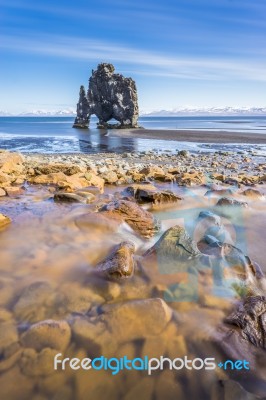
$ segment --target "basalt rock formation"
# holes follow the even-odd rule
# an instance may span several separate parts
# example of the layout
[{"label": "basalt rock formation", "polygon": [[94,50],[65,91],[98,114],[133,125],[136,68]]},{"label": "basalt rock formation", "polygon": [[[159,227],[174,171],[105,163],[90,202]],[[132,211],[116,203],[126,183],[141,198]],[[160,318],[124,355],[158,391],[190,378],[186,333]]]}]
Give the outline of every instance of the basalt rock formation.
[{"label": "basalt rock formation", "polygon": [[[126,78],[119,74],[114,73],[115,67],[111,64],[103,63],[98,65],[97,69],[92,71],[92,75],[89,80],[89,87],[86,97],[84,86],[80,87],[79,101],[77,104],[77,115],[73,127],[78,128],[88,128],[90,121],[90,116],[94,114],[99,118],[98,128],[137,128],[139,111],[136,84],[131,78]],[[112,119],[118,120],[118,124],[107,124]]]}]

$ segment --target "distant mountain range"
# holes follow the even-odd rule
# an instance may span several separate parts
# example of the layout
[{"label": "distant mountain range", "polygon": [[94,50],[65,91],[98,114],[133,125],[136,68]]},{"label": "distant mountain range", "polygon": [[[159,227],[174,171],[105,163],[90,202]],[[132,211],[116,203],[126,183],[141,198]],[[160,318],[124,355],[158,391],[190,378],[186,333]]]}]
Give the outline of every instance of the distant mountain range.
[{"label": "distant mountain range", "polygon": [[75,110],[73,109],[66,109],[64,110],[51,111],[45,110],[37,110],[25,112],[17,113],[10,113],[3,111],[0,110],[0,116],[10,116],[29,117],[29,116],[36,117],[44,117],[63,116],[73,116],[73,118],[76,114]]},{"label": "distant mountain range", "polygon": [[249,108],[247,107],[243,108],[229,107],[213,107],[209,108],[178,108],[170,110],[157,110],[149,112],[143,113],[140,115],[145,116],[162,116],[160,117],[167,116],[217,116],[215,115],[222,116],[255,116],[266,115],[266,107],[253,107]]},{"label": "distant mountain range", "polygon": [[[169,110],[140,111],[140,116],[155,116],[168,117],[175,116],[255,116],[266,115],[266,107],[244,107],[240,108],[227,106],[229,107],[192,108],[188,107],[182,108],[177,108]],[[29,116],[38,117],[49,117],[66,116],[73,117],[77,114],[74,109],[70,108],[69,109],[53,111],[43,110],[37,110],[19,113],[9,113],[4,111],[0,111],[0,116],[18,116],[25,117]]]}]

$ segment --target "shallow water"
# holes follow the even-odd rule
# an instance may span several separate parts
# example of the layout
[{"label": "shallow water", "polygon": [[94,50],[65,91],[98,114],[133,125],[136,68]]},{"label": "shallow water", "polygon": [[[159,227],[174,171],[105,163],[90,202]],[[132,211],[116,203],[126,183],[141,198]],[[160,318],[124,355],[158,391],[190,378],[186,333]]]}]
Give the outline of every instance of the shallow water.
[{"label": "shallow water", "polygon": [[[207,188],[181,188],[174,184],[160,184],[159,188],[169,188],[185,198],[179,205],[151,210],[162,223],[162,230],[154,239],[143,239],[124,223],[118,227],[116,223],[102,224],[87,218],[88,212],[95,212],[95,205],[81,205],[65,203],[55,203],[50,188],[27,186],[24,194],[12,199],[0,198],[0,211],[12,218],[12,224],[0,232],[0,244],[1,302],[0,315],[10,320],[20,333],[33,323],[47,319],[63,319],[72,323],[84,314],[92,321],[98,320],[106,308],[116,304],[120,306],[128,300],[159,298],[167,299],[166,292],[180,281],[189,290],[189,284],[186,277],[178,272],[161,274],[158,260],[140,264],[133,277],[120,283],[107,281],[94,275],[94,266],[110,252],[114,245],[126,239],[133,241],[137,248],[137,255],[140,256],[157,241],[163,231],[176,224],[184,226],[197,243],[201,237],[205,227],[196,221],[201,210],[213,210],[217,198],[204,197]],[[213,371],[198,370],[156,371],[149,378],[144,371],[122,371],[114,376],[108,371],[78,371],[54,372],[51,364],[46,372],[40,372],[38,361],[34,371],[28,369],[24,361],[18,361],[0,376],[0,381],[4,393],[11,381],[21,382],[19,398],[44,399],[103,399],[163,399],[172,384],[175,395],[179,394],[178,399],[216,399],[215,392],[218,380],[230,378],[241,383],[246,389],[261,396],[266,394],[265,383],[266,367],[261,350],[249,344],[238,357],[250,358],[251,371],[227,372],[217,369]],[[124,325],[121,331],[85,333],[74,335],[64,355],[71,357],[97,357],[103,355],[110,357],[142,357],[146,355],[153,357],[167,356],[171,358],[188,356],[192,359],[198,357],[215,357],[218,363],[228,358],[220,344],[223,334],[219,327],[224,326],[223,320],[237,300],[235,296],[219,297],[213,295],[212,277],[207,275],[200,278],[198,285],[198,296],[192,302],[177,297],[167,303],[174,313],[172,320],[156,336],[148,331],[142,339],[135,339],[135,330],[139,329],[137,321],[131,326]],[[231,212],[225,209],[219,211],[232,243],[261,265],[266,272],[264,253],[266,228],[264,222],[266,205],[264,201],[252,201],[249,208]],[[98,202],[104,203],[124,188],[107,187],[104,195],[100,195]],[[26,302],[18,303],[25,290],[32,284],[37,284],[37,291],[31,293]],[[236,198],[244,200],[242,196],[235,194]],[[260,191],[266,193],[265,188],[261,186]],[[87,340],[79,339],[84,334]]]},{"label": "shallow water", "polygon": [[[111,137],[107,131],[100,131],[96,129],[96,118],[92,116],[90,130],[72,129],[73,117],[0,117],[0,147],[8,150],[24,152],[53,153],[83,153],[114,152],[119,153],[131,151],[144,151],[151,150],[151,141],[148,139]],[[216,131],[219,135],[219,130],[238,131],[245,131],[257,133],[266,133],[266,121],[264,117],[148,117],[140,117],[139,124],[148,129],[185,129],[198,130],[200,135],[202,130],[207,130]],[[266,149],[264,145],[218,144],[206,144],[182,142],[163,140],[152,140],[152,144],[153,148],[170,151],[183,150],[210,152],[217,150],[225,150],[246,151],[251,150],[258,151],[265,155]]]}]

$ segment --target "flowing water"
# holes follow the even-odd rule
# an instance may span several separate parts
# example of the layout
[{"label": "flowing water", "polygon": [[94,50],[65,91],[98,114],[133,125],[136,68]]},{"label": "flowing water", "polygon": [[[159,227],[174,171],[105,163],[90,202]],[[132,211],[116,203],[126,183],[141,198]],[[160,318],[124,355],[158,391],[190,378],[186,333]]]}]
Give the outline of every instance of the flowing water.
[{"label": "flowing water", "polygon": [[[145,399],[216,399],[221,388],[219,381],[231,379],[241,383],[246,389],[262,398],[266,393],[265,381],[266,367],[263,351],[248,343],[235,348],[228,340],[227,352],[222,344],[225,337],[223,320],[237,301],[237,295],[221,295],[213,292],[213,277],[209,274],[201,276],[196,286],[197,296],[189,301],[184,292],[171,299],[166,294],[179,283],[189,290],[187,274],[180,274],[179,270],[161,273],[158,260],[143,262],[141,257],[158,239],[165,230],[177,224],[185,227],[195,241],[199,241],[203,233],[202,226],[196,223],[199,212],[203,210],[213,210],[217,199],[204,196],[206,188],[181,188],[174,184],[160,184],[159,188],[170,189],[184,197],[183,201],[175,206],[151,210],[162,223],[162,230],[154,239],[142,239],[126,223],[118,226],[116,222],[107,224],[87,218],[88,213],[95,211],[95,205],[81,205],[66,203],[55,203],[51,189],[47,187],[28,186],[23,194],[14,198],[0,198],[0,210],[12,217],[12,224],[0,232],[0,248],[1,300],[0,317],[8,336],[17,328],[21,336],[32,323],[47,319],[65,320],[76,327],[64,357],[124,357],[140,357],[198,358],[215,357],[217,361],[223,362],[238,351],[237,358],[249,360],[251,371],[227,371],[217,368],[211,371],[199,370],[154,371],[150,377],[146,371],[121,371],[115,375],[108,371],[74,371],[68,368],[65,372],[53,371],[52,360],[54,353],[48,354],[45,366],[35,353],[26,352],[21,358],[21,352],[26,350],[19,344],[9,346],[14,361],[7,369],[4,351],[0,363],[0,382],[3,393],[15,393],[12,398],[29,399],[123,399],[130,400],[134,398]],[[249,209],[243,208],[239,213],[226,210],[216,210],[220,215],[233,244],[240,248],[266,270],[264,254],[266,229],[264,223],[265,201],[251,201]],[[148,299],[163,298],[174,313],[172,319],[160,329],[161,319],[152,319],[152,309],[140,308],[139,317],[151,322],[142,337],[138,337],[139,324],[137,320],[132,324],[133,315],[128,311],[128,324],[119,325],[121,320],[113,321],[114,330],[110,332],[101,322],[101,315],[110,307],[123,304],[128,300]],[[120,283],[106,280],[94,275],[94,267],[119,243],[126,239],[133,241],[137,249],[138,267],[133,277]],[[118,197],[123,188],[107,187],[104,195],[99,195],[97,203],[105,204],[113,196]],[[84,328],[78,324],[85,314],[92,323]],[[160,332],[153,333],[157,323]],[[235,198],[242,198],[236,193]]]}]

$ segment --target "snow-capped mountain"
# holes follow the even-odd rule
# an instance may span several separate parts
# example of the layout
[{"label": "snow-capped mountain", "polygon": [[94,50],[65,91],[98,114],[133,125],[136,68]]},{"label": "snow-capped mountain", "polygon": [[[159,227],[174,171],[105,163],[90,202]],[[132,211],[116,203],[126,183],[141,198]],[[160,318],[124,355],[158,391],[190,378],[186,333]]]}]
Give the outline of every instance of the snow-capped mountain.
[{"label": "snow-capped mountain", "polygon": [[69,116],[73,117],[77,114],[76,113],[74,108],[68,108],[70,109],[60,110],[37,110],[27,111],[19,113],[11,113],[3,111],[0,111],[0,116],[18,116],[25,117],[29,116],[38,117],[44,117],[63,116]]},{"label": "snow-capped mountain", "polygon": [[[266,107],[229,107],[206,107],[202,108],[192,107],[176,108],[168,110],[163,109],[159,110],[144,110],[140,111],[140,116],[146,117],[147,116],[160,116],[164,117],[171,116],[234,116],[266,116]],[[0,116],[19,116],[46,117],[52,117],[57,116],[68,117],[66,116],[73,117],[77,114],[74,108],[67,108],[69,109],[57,110],[46,110],[42,109],[38,110],[27,111],[19,113],[10,113],[6,111],[0,111]]]},{"label": "snow-capped mountain", "polygon": [[228,107],[192,108],[193,107],[177,108],[169,110],[156,110],[148,112],[143,111],[141,114],[143,116],[213,116],[217,115],[222,116],[222,115],[227,116],[245,116],[243,115],[249,116],[253,116],[266,115],[266,107],[244,107],[240,108],[236,107]]}]

